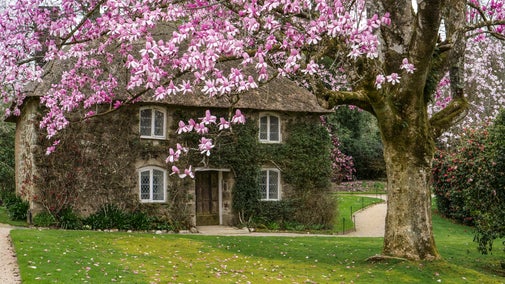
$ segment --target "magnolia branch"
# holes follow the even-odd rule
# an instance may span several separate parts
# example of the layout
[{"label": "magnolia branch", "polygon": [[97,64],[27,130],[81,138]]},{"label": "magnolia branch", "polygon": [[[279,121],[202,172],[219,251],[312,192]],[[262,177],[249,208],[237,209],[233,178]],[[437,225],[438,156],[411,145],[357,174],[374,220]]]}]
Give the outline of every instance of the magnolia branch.
[{"label": "magnolia branch", "polygon": [[430,124],[432,128],[432,132],[435,138],[440,136],[443,132],[447,130],[457,122],[466,116],[469,108],[469,104],[467,100],[464,96],[461,96],[452,100],[447,107],[432,116],[430,120]]}]

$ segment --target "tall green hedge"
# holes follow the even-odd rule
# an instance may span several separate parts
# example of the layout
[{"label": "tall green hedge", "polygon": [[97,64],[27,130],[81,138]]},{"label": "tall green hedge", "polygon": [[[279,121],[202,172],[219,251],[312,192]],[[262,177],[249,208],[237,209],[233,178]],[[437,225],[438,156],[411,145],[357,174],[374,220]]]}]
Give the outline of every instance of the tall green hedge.
[{"label": "tall green hedge", "polygon": [[461,222],[475,226],[475,240],[479,246],[479,250],[484,253],[491,251],[494,239],[505,238],[505,112],[503,111],[490,126],[466,131],[459,144],[448,150],[440,150],[435,160],[433,170],[433,186],[439,212],[443,215]]}]

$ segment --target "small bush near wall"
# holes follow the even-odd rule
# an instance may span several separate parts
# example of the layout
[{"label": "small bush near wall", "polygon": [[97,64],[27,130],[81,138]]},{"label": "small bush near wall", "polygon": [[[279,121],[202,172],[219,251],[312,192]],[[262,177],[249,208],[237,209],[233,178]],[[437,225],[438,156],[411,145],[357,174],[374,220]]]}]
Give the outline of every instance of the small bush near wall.
[{"label": "small bush near wall", "polygon": [[3,189],[5,190],[0,190],[0,200],[2,201],[2,205],[6,207],[10,220],[23,221],[27,220],[27,214],[29,207],[28,202],[23,200],[19,197],[11,190]]}]

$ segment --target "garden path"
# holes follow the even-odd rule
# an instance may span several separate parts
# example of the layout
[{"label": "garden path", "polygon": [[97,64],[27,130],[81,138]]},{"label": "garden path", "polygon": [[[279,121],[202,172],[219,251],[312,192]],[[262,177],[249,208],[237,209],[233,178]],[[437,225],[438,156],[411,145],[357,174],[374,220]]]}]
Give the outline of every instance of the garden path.
[{"label": "garden path", "polygon": [[21,283],[21,279],[20,277],[19,270],[15,253],[12,246],[11,241],[9,234],[12,228],[12,227],[8,225],[0,224],[0,283],[5,284],[14,284]]},{"label": "garden path", "polygon": [[[291,233],[252,232],[245,228],[240,229],[232,227],[222,226],[203,226],[197,228],[199,232],[204,235],[224,235],[233,236],[237,235],[260,236],[280,236],[293,237],[314,236],[331,237],[329,236],[344,237],[383,237],[385,230],[385,221],[387,206],[385,201],[381,203],[375,204],[354,213],[356,227],[356,231],[341,235],[313,234]],[[384,194],[364,194],[359,196],[372,197],[387,200],[387,196]]]}]

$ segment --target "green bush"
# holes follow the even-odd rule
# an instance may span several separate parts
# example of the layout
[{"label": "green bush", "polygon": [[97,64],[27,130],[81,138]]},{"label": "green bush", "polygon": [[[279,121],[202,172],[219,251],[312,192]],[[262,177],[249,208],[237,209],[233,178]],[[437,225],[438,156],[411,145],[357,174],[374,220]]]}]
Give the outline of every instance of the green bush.
[{"label": "green bush", "polygon": [[7,210],[10,219],[18,221],[25,221],[27,218],[27,214],[29,207],[29,203],[23,200],[12,191],[10,190],[0,190],[0,197],[2,201],[3,206],[5,206]]},{"label": "green bush", "polygon": [[125,213],[119,208],[115,205],[111,204],[107,204],[102,206],[99,210],[84,220],[84,224],[90,226],[93,230],[102,229],[129,229],[128,223],[128,219]]},{"label": "green bush", "polygon": [[112,204],[106,204],[99,210],[85,219],[83,221],[83,225],[88,226],[92,229],[101,229],[136,230],[136,231],[141,230],[143,231],[148,230],[173,230],[174,226],[167,220],[160,218],[151,216],[147,213],[139,210],[131,212],[125,211]]},{"label": "green bush", "polygon": [[458,144],[447,150],[440,150],[436,153],[433,165],[433,187],[436,198],[436,202],[439,213],[446,217],[468,225],[473,225],[475,215],[472,209],[468,205],[468,191],[475,189],[476,184],[483,172],[487,170],[486,162],[483,154],[488,142],[488,132],[486,127],[475,129],[467,129]]},{"label": "green bush", "polygon": [[[0,120],[0,191],[14,192],[15,188],[14,187],[15,183],[14,172],[14,140],[15,129],[14,124],[6,123]],[[4,198],[0,197],[2,200]]]},{"label": "green bush", "polygon": [[282,200],[278,201],[260,201],[258,207],[258,211],[255,216],[254,220],[255,226],[265,226],[269,229],[275,230],[282,229],[287,229],[286,224],[293,221],[293,215],[295,210],[292,201],[288,200]]},{"label": "green bush", "polygon": [[433,187],[438,209],[442,215],[466,224],[475,225],[475,240],[479,245],[479,250],[484,253],[490,252],[494,239],[505,237],[505,112],[502,111],[492,125],[477,129],[465,130],[463,136],[458,144],[447,150],[441,150],[437,153],[433,167]]},{"label": "green bush", "polygon": [[386,175],[385,161],[383,155],[383,148],[379,131],[375,117],[369,113],[355,108],[352,109],[346,106],[341,106],[336,109],[335,113],[327,116],[326,121],[336,131],[336,135],[340,141],[340,151],[353,158],[354,169],[356,170],[355,175],[358,180],[369,179],[384,179]]},{"label": "green bush", "polygon": [[33,224],[38,227],[47,227],[56,226],[57,224],[56,218],[49,212],[43,212],[34,216],[33,220]]},{"label": "green bush", "polygon": [[73,211],[71,207],[66,207],[59,211],[57,218],[58,222],[58,226],[63,229],[77,230],[83,228],[83,224],[81,218]]}]

